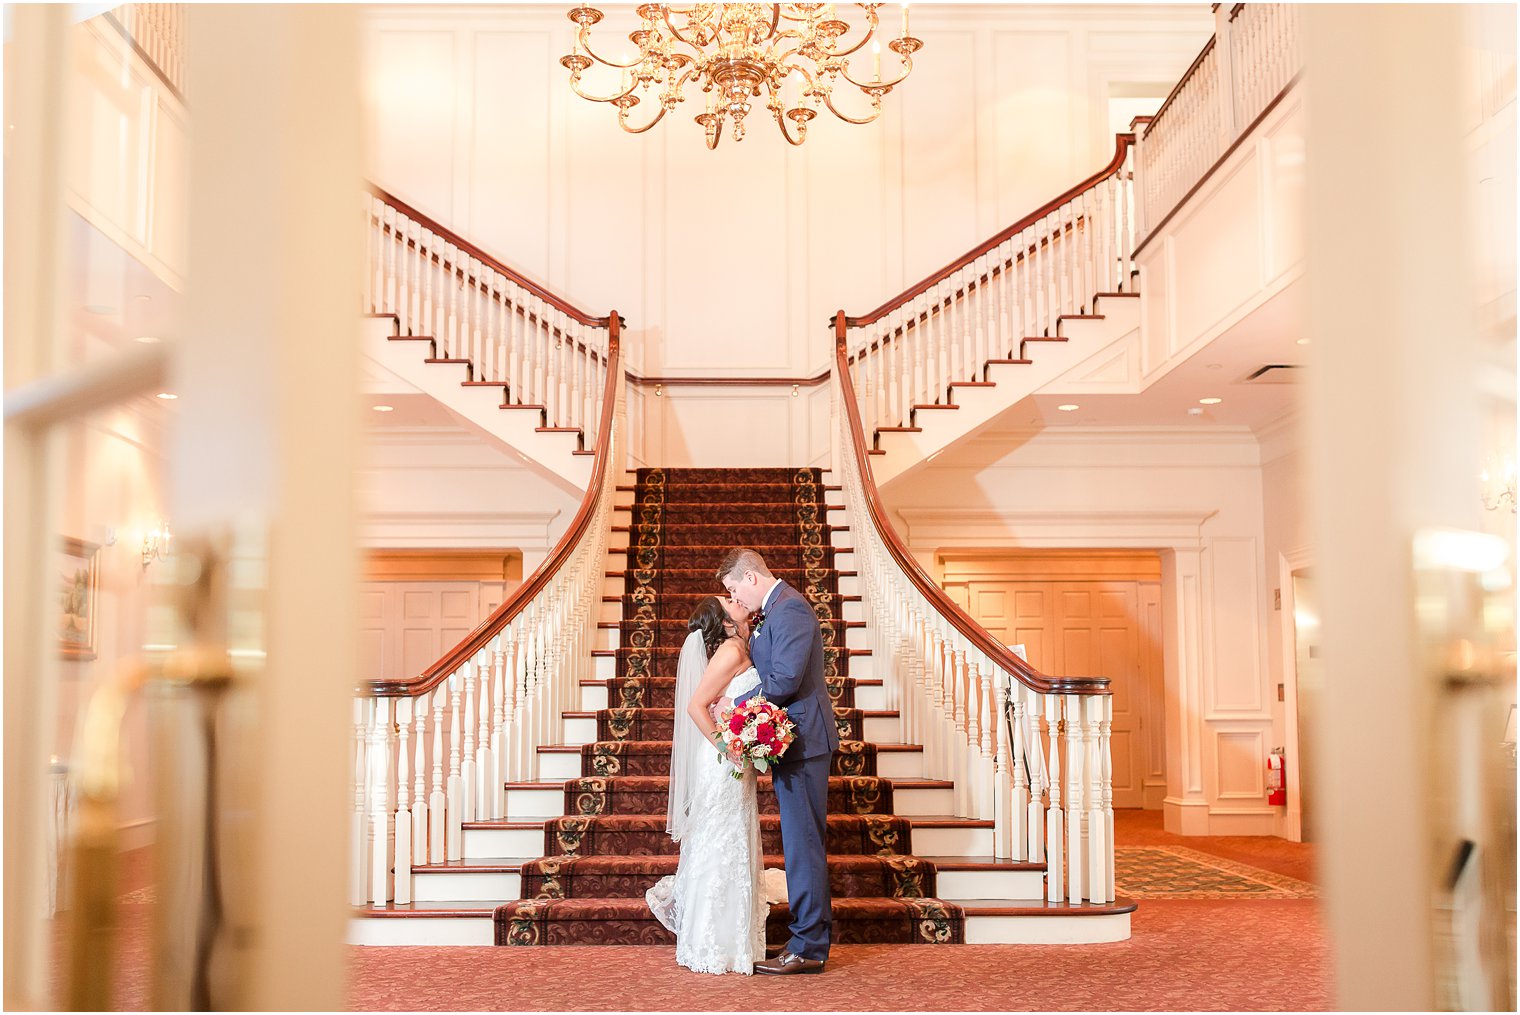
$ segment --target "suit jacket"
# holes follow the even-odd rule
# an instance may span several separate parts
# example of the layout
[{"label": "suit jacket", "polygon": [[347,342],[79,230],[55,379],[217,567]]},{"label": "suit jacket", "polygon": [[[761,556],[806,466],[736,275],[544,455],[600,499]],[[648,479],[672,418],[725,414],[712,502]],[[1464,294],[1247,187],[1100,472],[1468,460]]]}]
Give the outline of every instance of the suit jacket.
[{"label": "suit jacket", "polygon": [[783,581],[771,596],[760,630],[751,639],[749,650],[760,677],[760,687],[740,699],[741,703],[757,693],[785,709],[795,725],[797,735],[780,764],[833,753],[838,747],[838,731],[824,675],[824,651],[819,621],[807,599]]}]

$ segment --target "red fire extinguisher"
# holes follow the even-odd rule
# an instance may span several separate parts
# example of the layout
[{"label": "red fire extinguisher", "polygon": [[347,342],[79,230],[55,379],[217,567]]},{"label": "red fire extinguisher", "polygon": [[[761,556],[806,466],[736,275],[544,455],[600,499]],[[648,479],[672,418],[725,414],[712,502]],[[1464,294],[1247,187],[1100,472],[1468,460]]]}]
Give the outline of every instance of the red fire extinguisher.
[{"label": "red fire extinguisher", "polygon": [[1267,763],[1268,772],[1267,787],[1267,801],[1270,805],[1285,806],[1287,802],[1285,761],[1285,749],[1280,747],[1273,749]]}]

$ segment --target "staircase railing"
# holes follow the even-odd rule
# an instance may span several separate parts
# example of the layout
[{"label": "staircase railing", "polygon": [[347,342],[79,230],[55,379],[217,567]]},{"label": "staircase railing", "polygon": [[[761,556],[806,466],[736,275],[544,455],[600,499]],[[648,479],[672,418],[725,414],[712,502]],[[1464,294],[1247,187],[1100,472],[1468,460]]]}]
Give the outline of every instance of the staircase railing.
[{"label": "staircase railing", "polygon": [[1096,295],[1133,291],[1132,259],[1135,231],[1129,155],[1134,135],[1120,134],[1112,160],[1103,169],[946,266],[865,315],[846,318],[848,359],[868,438],[880,428],[905,426],[915,404],[952,404],[950,384],[984,381],[988,361],[1016,359],[1022,338],[1056,335],[1061,317],[1091,313]]},{"label": "staircase railing", "polygon": [[1211,169],[1295,80],[1302,65],[1300,52],[1301,14],[1296,4],[1223,4],[1215,6],[1216,31],[1154,116],[1148,119],[1137,141],[1136,174],[1140,187],[1140,221],[1142,234],[1149,236],[1181,205]]},{"label": "staircase railing", "polygon": [[368,267],[365,276],[364,313],[397,315],[401,334],[433,337],[439,361],[469,363],[472,383],[504,385],[508,404],[542,407],[546,428],[586,432],[598,421],[608,368],[609,317],[593,317],[551,293],[383,189],[370,184],[363,198]]},{"label": "staircase railing", "polygon": [[626,451],[625,381],[619,354],[620,317],[609,314],[592,478],[577,514],[544,563],[475,630],[416,678],[405,681],[374,681],[358,689],[354,705],[353,874],[349,892],[354,905],[410,902],[412,864],[461,859],[464,823],[505,817],[505,781],[530,780],[538,775],[538,746],[561,741],[560,712],[576,707],[580,680],[593,677],[592,656],[615,485]]},{"label": "staircase railing", "polygon": [[924,744],[926,775],[954,780],[956,814],[994,822],[994,851],[997,858],[1047,863],[1048,900],[1107,902],[1114,898],[1111,732],[1112,698],[1106,677],[1047,677],[1011,652],[954,603],[921,568],[890,525],[869,468],[867,440],[851,375],[848,320],[842,311],[836,316],[835,402],[839,439],[835,456],[855,540],[854,551],[875,659],[892,707],[900,711],[905,739]]}]

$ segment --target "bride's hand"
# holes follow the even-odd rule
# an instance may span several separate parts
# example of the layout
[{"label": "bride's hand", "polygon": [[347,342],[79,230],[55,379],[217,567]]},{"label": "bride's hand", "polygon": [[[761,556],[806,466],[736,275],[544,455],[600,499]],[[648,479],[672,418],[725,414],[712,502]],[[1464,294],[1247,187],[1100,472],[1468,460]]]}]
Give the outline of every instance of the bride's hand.
[{"label": "bride's hand", "polygon": [[709,713],[714,723],[721,725],[723,723],[722,714],[733,707],[733,699],[724,697],[716,700],[709,707]]}]

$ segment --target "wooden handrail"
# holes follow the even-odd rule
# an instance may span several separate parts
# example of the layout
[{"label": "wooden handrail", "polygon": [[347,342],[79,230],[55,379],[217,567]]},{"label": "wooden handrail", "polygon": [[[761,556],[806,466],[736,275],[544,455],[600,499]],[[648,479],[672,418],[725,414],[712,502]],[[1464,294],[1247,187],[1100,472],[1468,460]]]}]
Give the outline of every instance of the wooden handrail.
[{"label": "wooden handrail", "polygon": [[668,376],[641,376],[630,370],[624,370],[629,383],[643,387],[654,386],[674,387],[701,386],[779,386],[812,387],[826,382],[830,376],[827,370],[812,377],[716,377]]},{"label": "wooden handrail", "polygon": [[1157,111],[1151,115],[1150,121],[1146,127],[1142,137],[1148,137],[1173,101],[1188,82],[1194,73],[1215,46],[1218,36],[1211,36],[1206,44],[1184,74],[1179,80]]},{"label": "wooden handrail", "polygon": [[849,327],[859,327],[872,324],[888,313],[920,295],[929,288],[970,264],[975,259],[995,248],[1086,190],[1116,174],[1123,165],[1129,148],[1135,141],[1134,134],[1117,134],[1115,153],[1109,164],[1099,171],[1061,194],[931,275],[916,283],[875,309],[861,316],[846,318]]},{"label": "wooden handrail", "polygon": [[859,473],[870,519],[896,563],[930,605],[997,665],[1010,673],[1024,685],[1039,693],[1089,695],[1108,694],[1110,681],[1104,677],[1050,677],[1040,672],[996,641],[968,614],[953,602],[948,596],[923,570],[901,540],[888,520],[872,475],[866,453],[867,445],[848,365],[847,334],[849,319],[841,309],[835,316],[836,348],[835,370],[841,386],[841,396],[848,420],[855,468]]},{"label": "wooden handrail", "polygon": [[369,192],[416,222],[506,277],[515,284],[582,324],[599,327],[609,327],[609,317],[596,318],[546,290],[414,207],[396,197],[370,181],[366,186]]},{"label": "wooden handrail", "polygon": [[620,379],[620,317],[615,311],[604,319],[609,329],[607,367],[594,464],[586,494],[576,515],[543,564],[475,629],[444,656],[411,680],[393,681],[379,680],[366,682],[357,693],[378,697],[416,696],[431,691],[483,648],[539,594],[570,557],[590,526],[610,463],[613,421],[615,417],[617,386]]},{"label": "wooden handrail", "polygon": [[1054,233],[1037,238],[1027,249],[1020,251],[1001,264],[995,266],[988,272],[971,281],[945,298],[863,348],[849,358],[851,363],[864,354],[884,349],[908,330],[930,320],[933,314],[942,312],[1001,274],[1037,253],[1042,247],[1047,249],[1056,242],[1060,241],[1080,224],[1085,224],[1086,216],[1078,216],[1070,222],[1058,227]]}]

